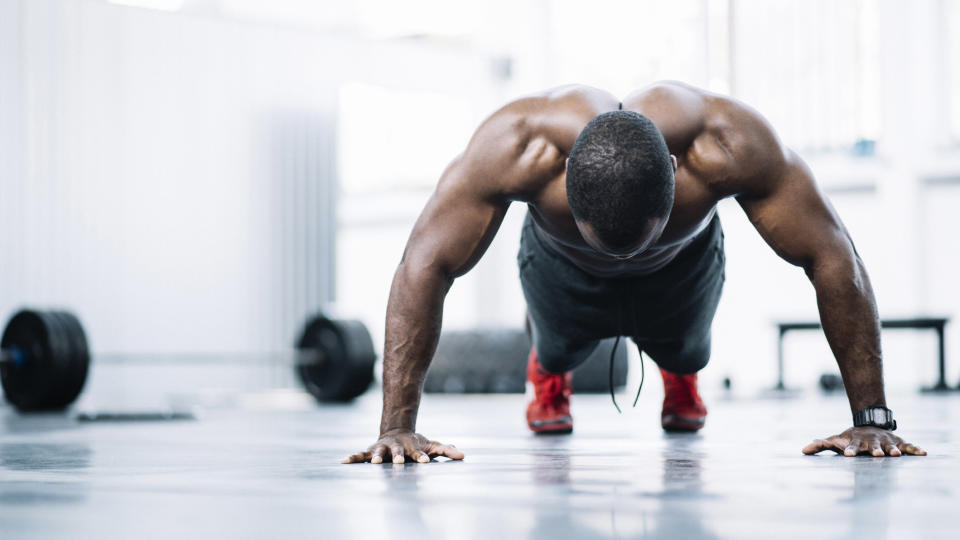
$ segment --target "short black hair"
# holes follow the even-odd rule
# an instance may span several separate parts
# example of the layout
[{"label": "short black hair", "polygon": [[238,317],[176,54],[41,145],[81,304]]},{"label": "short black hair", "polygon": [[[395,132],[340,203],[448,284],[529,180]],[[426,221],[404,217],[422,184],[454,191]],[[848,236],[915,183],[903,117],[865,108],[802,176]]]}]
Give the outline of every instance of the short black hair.
[{"label": "short black hair", "polygon": [[668,215],[674,200],[674,170],[668,148],[661,133],[650,119],[636,112],[619,110],[601,114],[589,122],[576,139],[569,156],[566,179],[567,196],[574,218],[589,224],[600,241],[613,249],[629,247],[636,242],[651,218],[662,218]]}]

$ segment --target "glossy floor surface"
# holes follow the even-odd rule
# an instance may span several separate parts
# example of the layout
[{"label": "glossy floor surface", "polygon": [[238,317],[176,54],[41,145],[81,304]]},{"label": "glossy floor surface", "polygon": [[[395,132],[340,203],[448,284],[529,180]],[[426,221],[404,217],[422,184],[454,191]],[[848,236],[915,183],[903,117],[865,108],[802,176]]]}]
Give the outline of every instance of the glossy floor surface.
[{"label": "glossy floor surface", "polygon": [[463,462],[440,461],[428,464],[340,465],[339,459],[373,442],[379,413],[379,396],[374,390],[352,405],[317,408],[293,392],[252,392],[228,399],[198,399],[191,407],[196,420],[157,422],[77,422],[76,412],[107,408],[89,395],[68,415],[22,416],[0,408],[0,538],[118,538],[498,538],[786,538],[899,539],[960,538],[957,510],[960,494],[960,394],[891,396],[901,424],[900,434],[928,450],[930,456],[883,459],[801,455],[800,448],[811,439],[836,433],[849,421],[844,398],[811,393],[789,399],[708,395],[708,426],[698,435],[666,435],[658,427],[660,389],[645,389],[639,405],[618,416],[607,396],[574,396],[575,432],[570,436],[534,437],[522,425],[523,396],[426,396],[419,429],[428,436],[455,444],[468,454]]}]

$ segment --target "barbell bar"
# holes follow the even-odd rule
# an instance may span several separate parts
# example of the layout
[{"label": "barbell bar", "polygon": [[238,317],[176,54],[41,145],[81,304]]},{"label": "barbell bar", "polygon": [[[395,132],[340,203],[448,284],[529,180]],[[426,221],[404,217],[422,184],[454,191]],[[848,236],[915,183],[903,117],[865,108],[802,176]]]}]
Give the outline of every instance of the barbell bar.
[{"label": "barbell bar", "polygon": [[[91,360],[86,334],[78,318],[70,312],[23,309],[16,313],[7,324],[0,342],[0,376],[6,399],[20,411],[60,410],[72,403],[81,393],[87,377]],[[342,402],[351,400],[364,392],[373,381],[373,368],[376,356],[369,332],[361,322],[334,320],[318,314],[307,320],[296,342],[296,351],[290,363],[307,391],[319,402]]]}]

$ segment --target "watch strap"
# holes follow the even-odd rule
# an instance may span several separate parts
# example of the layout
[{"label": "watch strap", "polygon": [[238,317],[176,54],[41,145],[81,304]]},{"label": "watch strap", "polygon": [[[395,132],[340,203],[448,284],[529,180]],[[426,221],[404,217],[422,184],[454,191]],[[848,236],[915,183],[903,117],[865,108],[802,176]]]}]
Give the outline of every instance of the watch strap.
[{"label": "watch strap", "polygon": [[896,429],[897,425],[891,410],[884,406],[876,405],[861,410],[854,414],[853,418],[855,427],[872,426],[892,431]]}]

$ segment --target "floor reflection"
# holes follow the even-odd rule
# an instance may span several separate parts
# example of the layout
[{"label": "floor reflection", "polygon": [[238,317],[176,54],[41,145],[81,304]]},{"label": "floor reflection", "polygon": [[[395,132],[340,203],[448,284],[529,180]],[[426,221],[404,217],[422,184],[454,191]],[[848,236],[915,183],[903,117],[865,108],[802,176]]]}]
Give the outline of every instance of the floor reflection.
[{"label": "floor reflection", "polygon": [[37,443],[2,443],[0,447],[0,467],[7,469],[25,471],[85,469],[90,466],[92,451],[88,445],[76,443],[45,444]]},{"label": "floor reflection", "polygon": [[[534,502],[534,522],[528,537],[532,540],[554,540],[558,538],[583,537],[588,538],[607,533],[590,526],[575,518],[583,515],[573,502],[577,499],[568,495],[574,489],[570,476],[572,465],[572,460],[569,449],[562,447],[554,450],[548,449],[537,450],[532,454],[533,464],[531,473],[534,485],[545,494],[542,499]],[[557,487],[562,488],[558,494]]]},{"label": "floor reflection", "polygon": [[851,507],[848,536],[863,536],[883,538],[890,526],[890,516],[893,509],[891,502],[893,497],[897,492],[897,473],[903,459],[912,459],[911,458],[857,458],[851,463],[853,478],[852,493],[849,499],[845,500]]},{"label": "floor reflection", "polygon": [[653,528],[644,536],[651,538],[720,538],[706,527],[702,508],[704,500],[710,498],[705,492],[702,478],[704,453],[697,448],[701,438],[692,434],[670,435],[664,434],[667,446],[661,451],[662,469],[662,492],[659,509],[656,513]]},{"label": "floor reflection", "polygon": [[533,462],[532,477],[535,485],[555,485],[568,484],[570,480],[571,459],[568,451],[552,452],[546,452],[540,451],[533,453]]},{"label": "floor reflection", "polygon": [[[626,464],[622,476],[607,479],[580,475],[571,480],[571,471],[584,472],[584,461],[595,460],[596,456],[580,458],[562,446],[555,449],[541,448],[533,452],[532,482],[544,493],[544,500],[535,505],[535,521],[529,539],[553,539],[562,537],[631,536],[640,535],[646,538],[719,538],[708,527],[702,511],[703,502],[716,498],[705,492],[702,478],[703,452],[698,449],[701,440],[695,436],[671,436],[666,437],[666,445],[660,455],[660,481],[643,472],[641,481],[634,476],[642,465],[631,471]],[[600,516],[596,505],[589,508],[578,507],[579,495],[586,495],[594,500],[605,492],[610,501],[608,518]]]},{"label": "floor reflection", "polygon": [[79,425],[70,413],[64,412],[53,412],[51,413],[8,414],[2,415],[2,432],[10,434],[20,434],[39,433],[77,429]]},{"label": "floor reflection", "polygon": [[429,538],[433,537],[424,521],[423,510],[426,505],[421,499],[419,488],[420,484],[420,468],[424,466],[413,463],[405,464],[388,464],[380,465],[386,491],[380,503],[384,514],[384,522],[390,524],[390,532],[397,538]]},{"label": "floor reflection", "polygon": [[[1,470],[52,473],[87,469],[91,466],[92,450],[88,445],[79,443],[2,443],[0,447],[0,479],[4,476]],[[50,504],[77,504],[86,501],[87,489],[83,484],[74,484],[11,480],[7,478],[0,485],[0,505],[17,505],[32,507]]]}]

